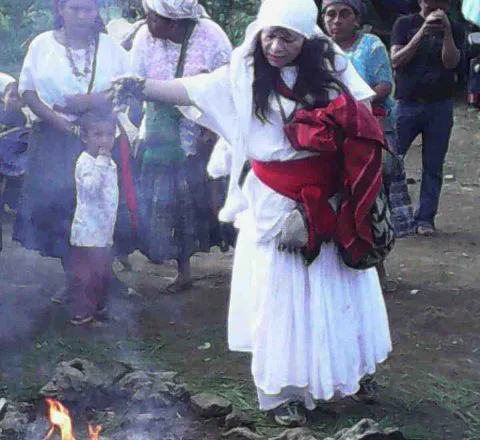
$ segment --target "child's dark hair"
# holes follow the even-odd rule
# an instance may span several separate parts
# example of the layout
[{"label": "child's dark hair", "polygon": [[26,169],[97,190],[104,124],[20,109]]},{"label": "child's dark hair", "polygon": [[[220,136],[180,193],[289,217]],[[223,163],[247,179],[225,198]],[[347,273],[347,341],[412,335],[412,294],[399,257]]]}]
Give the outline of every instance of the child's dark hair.
[{"label": "child's dark hair", "polygon": [[[298,77],[294,89],[295,95],[302,99],[311,96],[315,101],[314,106],[322,107],[327,105],[329,101],[329,91],[333,90],[342,93],[348,93],[348,89],[335,75],[339,73],[336,68],[335,57],[342,56],[336,53],[332,44],[328,39],[320,36],[305,40],[301,53],[297,59],[298,71]],[[254,61],[254,72],[253,93],[254,111],[257,118],[263,122],[268,122],[268,114],[270,110],[270,98],[280,78],[280,69],[269,64],[264,55],[259,35],[253,55]]]},{"label": "child's dark hair", "polygon": [[112,125],[116,125],[117,117],[111,106],[104,106],[102,107],[92,108],[81,116],[78,121],[80,128],[82,132],[88,132],[89,129],[93,124],[107,122],[112,123]]}]

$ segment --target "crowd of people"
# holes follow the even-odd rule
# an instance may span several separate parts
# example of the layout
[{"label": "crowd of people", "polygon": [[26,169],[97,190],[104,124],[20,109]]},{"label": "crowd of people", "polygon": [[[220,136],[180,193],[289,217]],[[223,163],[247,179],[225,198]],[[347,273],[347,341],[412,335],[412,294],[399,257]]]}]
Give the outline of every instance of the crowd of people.
[{"label": "crowd of people", "polygon": [[[215,245],[226,251],[235,242],[228,326],[229,349],[252,353],[252,371],[261,410],[273,412],[276,421],[283,426],[303,425],[318,402],[348,396],[370,401],[375,388],[371,383],[377,364],[386,360],[392,348],[387,313],[382,292],[387,280],[384,262],[396,236],[435,235],[444,164],[453,123],[453,93],[465,39],[463,28],[448,16],[453,0],[418,0],[419,11],[399,18],[392,29],[390,53],[378,36],[362,31],[362,0],[264,0],[241,45],[233,50],[227,36],[196,0],[142,0],[145,16],[124,39],[123,46],[105,31],[97,0],[56,0],[54,29],[37,36],[30,44],[18,82],[10,76],[0,76],[5,110],[0,114],[0,171],[2,175],[2,206],[7,203],[17,211],[12,239],[44,256],[59,258],[65,271],[65,289],[52,295],[52,301],[69,305],[73,326],[94,326],[108,318],[108,290],[113,278],[112,263],[115,256],[128,268],[128,255],[137,249],[155,264],[176,259],[179,273],[167,290],[174,293],[191,286],[190,258],[198,252],[207,252]],[[402,161],[417,135],[422,135],[422,181],[417,211],[413,212]],[[8,183],[24,175],[19,203],[6,199]],[[140,128],[134,142],[128,128],[134,122]]]}]

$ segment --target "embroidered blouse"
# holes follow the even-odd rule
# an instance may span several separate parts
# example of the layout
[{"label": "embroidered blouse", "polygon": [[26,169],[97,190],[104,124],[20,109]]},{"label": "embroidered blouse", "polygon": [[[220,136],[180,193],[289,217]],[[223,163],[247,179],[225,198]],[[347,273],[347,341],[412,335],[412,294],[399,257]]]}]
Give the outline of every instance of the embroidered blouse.
[{"label": "embroidered blouse", "polygon": [[[225,33],[216,23],[209,19],[200,19],[195,27],[188,44],[184,67],[184,77],[190,77],[198,74],[211,72],[229,62],[232,50],[231,45]],[[138,32],[134,40],[131,55],[132,70],[136,74],[143,77],[160,80],[169,80],[174,79],[180,55],[181,45],[168,40],[154,38],[150,33],[146,24]],[[201,128],[183,117],[180,123],[180,132],[182,147],[187,155],[196,153],[195,147]],[[145,128],[143,124],[140,130],[140,139],[144,138]]]},{"label": "embroidered blouse", "polygon": [[[91,73],[80,77],[75,76],[68,59],[66,48],[56,40],[54,31],[47,31],[37,36],[31,43],[24,61],[19,81],[19,93],[22,94],[26,91],[35,91],[42,102],[51,108],[56,104],[60,106],[65,106],[65,95],[76,94],[86,94],[91,80]],[[130,66],[127,52],[108,35],[101,33],[99,39],[99,44],[93,92],[102,92],[108,89],[114,77],[130,73]],[[72,50],[73,60],[76,66],[82,71],[85,65],[87,54],[87,49]],[[94,57],[92,53],[90,67],[91,71]]]}]

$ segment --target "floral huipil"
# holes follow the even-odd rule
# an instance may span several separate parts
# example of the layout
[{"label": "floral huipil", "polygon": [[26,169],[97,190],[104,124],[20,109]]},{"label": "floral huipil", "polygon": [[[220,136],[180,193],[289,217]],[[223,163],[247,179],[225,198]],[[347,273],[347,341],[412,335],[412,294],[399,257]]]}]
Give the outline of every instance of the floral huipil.
[{"label": "floral huipil", "polygon": [[[189,41],[185,59],[183,76],[188,77],[213,71],[229,62],[232,50],[231,45],[225,33],[216,23],[209,19],[200,19],[196,25]],[[131,53],[132,70],[136,74],[150,79],[165,80],[174,79],[180,55],[181,45],[168,40],[163,40],[152,37],[146,24],[139,31],[134,41]],[[183,117],[180,122],[180,133],[181,145],[187,156],[196,153],[196,143],[201,132],[201,128]],[[145,123],[143,121],[139,137],[144,140],[145,132]]]}]

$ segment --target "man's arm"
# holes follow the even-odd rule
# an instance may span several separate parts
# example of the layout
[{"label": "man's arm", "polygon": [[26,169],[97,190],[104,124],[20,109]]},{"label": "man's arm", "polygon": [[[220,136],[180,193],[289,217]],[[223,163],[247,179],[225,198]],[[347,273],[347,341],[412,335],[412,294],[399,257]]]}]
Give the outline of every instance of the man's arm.
[{"label": "man's arm", "polygon": [[442,51],[442,62],[445,68],[449,70],[455,69],[458,65],[460,61],[461,57],[461,51],[457,48],[453,33],[452,25],[446,14],[442,11],[437,11],[435,12],[442,21],[444,28],[444,37]]},{"label": "man's arm", "polygon": [[406,65],[413,59],[417,52],[420,46],[421,40],[425,32],[426,26],[426,21],[409,42],[405,45],[393,44],[391,50],[391,55],[392,67],[396,70]]}]

